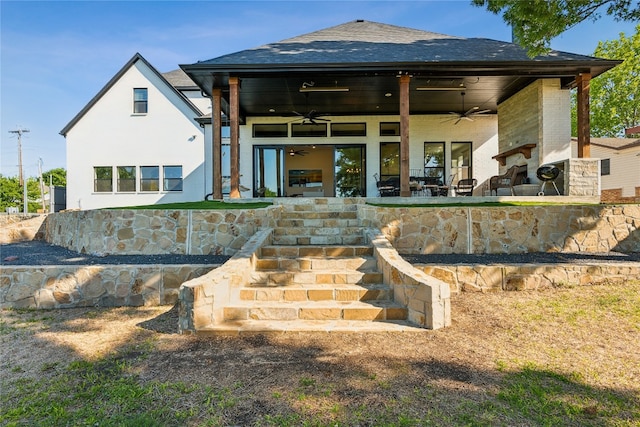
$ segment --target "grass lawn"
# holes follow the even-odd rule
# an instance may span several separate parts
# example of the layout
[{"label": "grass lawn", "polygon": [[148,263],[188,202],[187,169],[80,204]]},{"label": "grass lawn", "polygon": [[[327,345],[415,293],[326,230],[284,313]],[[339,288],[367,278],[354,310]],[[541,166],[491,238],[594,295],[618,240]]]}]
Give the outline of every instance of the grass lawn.
[{"label": "grass lawn", "polygon": [[218,210],[241,209],[258,209],[273,205],[271,202],[235,202],[213,201],[198,201],[196,202],[187,202],[175,203],[159,204],[139,206],[134,206],[109,209],[134,209],[139,210],[143,209],[160,210]]},{"label": "grass lawn", "polygon": [[176,334],[177,308],[168,307],[117,308],[107,309],[88,308],[51,311],[0,311],[0,372],[1,376],[0,425],[77,426],[523,426],[640,426],[640,280],[617,286],[588,286],[531,292],[465,293],[452,297],[452,326],[443,330],[396,334],[364,334],[300,333],[230,337],[198,338]]}]

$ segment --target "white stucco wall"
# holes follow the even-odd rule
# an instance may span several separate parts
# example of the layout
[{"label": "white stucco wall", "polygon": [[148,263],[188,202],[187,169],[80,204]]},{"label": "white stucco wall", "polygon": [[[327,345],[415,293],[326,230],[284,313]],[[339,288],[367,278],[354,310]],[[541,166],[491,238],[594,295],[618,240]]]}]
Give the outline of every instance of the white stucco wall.
[{"label": "white stucco wall", "polygon": [[[137,61],[110,89],[66,134],[67,152],[67,209],[89,209],[187,201],[203,200],[205,194],[204,161],[204,131],[194,119],[197,114],[141,61]],[[114,193],[94,193],[94,166],[160,166],[160,191],[117,193],[116,177],[117,171],[114,167]],[[171,192],[162,191],[162,166],[181,165],[183,172],[183,191]],[[133,88],[148,88],[148,114],[133,114]],[[140,172],[138,168],[136,187],[139,191]]]},{"label": "white stucco wall", "polygon": [[[498,162],[490,158],[497,152],[498,139],[496,115],[485,115],[475,118],[474,123],[464,120],[455,125],[450,115],[411,115],[410,120],[410,169],[422,169],[424,161],[424,142],[445,142],[445,151],[446,163],[445,178],[450,175],[451,142],[472,142],[473,151],[472,158],[472,177],[478,180],[477,192],[481,192],[482,184],[498,172]],[[284,123],[291,122],[292,118],[284,117],[262,118],[248,118],[246,125],[240,126],[240,161],[241,185],[253,188],[253,145],[315,145],[366,144],[366,164],[367,196],[374,197],[378,195],[374,173],[379,173],[380,142],[400,142],[400,136],[379,136],[379,122],[399,122],[399,116],[330,116],[331,123],[366,123],[367,133],[366,137],[333,137],[319,138],[315,137],[299,138],[252,138],[252,125],[256,123]]]}]

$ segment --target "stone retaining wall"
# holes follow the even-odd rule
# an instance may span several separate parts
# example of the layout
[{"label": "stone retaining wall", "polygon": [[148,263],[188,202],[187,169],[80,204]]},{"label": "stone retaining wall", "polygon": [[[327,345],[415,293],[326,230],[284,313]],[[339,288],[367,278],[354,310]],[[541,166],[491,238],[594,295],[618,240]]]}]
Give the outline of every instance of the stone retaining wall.
[{"label": "stone retaining wall", "polygon": [[567,287],[606,284],[624,284],[631,280],[640,280],[640,263],[630,263],[599,263],[595,265],[565,264],[480,265],[427,265],[421,264],[413,266],[425,273],[441,280],[449,285],[452,292],[484,292],[507,291],[536,290],[561,287]]},{"label": "stone retaining wall", "polygon": [[640,252],[640,205],[605,206],[601,205],[574,205],[471,207],[397,208],[360,205],[359,212],[362,225],[381,229],[399,252],[407,254],[524,253],[539,252],[589,252],[593,253],[615,251],[626,253],[631,252]]},{"label": "stone retaining wall", "polygon": [[[568,251],[599,252],[640,252],[640,204],[616,205],[591,205],[485,206],[411,207],[403,208],[368,205],[366,199],[330,199],[311,200],[284,199],[267,208],[240,210],[105,210],[66,212],[34,217],[25,221],[25,232],[12,231],[16,236],[24,235],[24,240],[40,232],[46,241],[82,253],[113,254],[211,254],[234,255],[257,230],[273,227],[288,204],[295,204],[294,209],[345,210],[357,209],[359,225],[380,229],[399,252],[408,254],[451,253],[514,253]],[[416,203],[416,198],[397,198],[396,203]]]},{"label": "stone retaining wall", "polygon": [[150,254],[233,255],[261,227],[271,224],[278,208],[269,207],[264,209],[212,210],[99,210],[66,212],[50,215],[46,223],[45,238],[48,242],[82,253],[119,254]]},{"label": "stone retaining wall", "polygon": [[0,308],[26,308],[49,309],[94,306],[110,307],[115,306],[149,306],[177,303],[179,288],[184,282],[203,275],[219,265],[96,265],[87,266],[4,266],[0,272]]}]

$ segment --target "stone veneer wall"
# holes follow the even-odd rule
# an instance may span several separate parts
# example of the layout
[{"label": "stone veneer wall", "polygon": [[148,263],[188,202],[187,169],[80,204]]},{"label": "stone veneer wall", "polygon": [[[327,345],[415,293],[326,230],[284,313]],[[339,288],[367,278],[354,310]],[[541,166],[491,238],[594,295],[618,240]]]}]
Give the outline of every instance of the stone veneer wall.
[{"label": "stone veneer wall", "polygon": [[167,253],[197,255],[205,254],[232,255],[261,227],[271,225],[280,207],[269,207],[264,209],[200,210],[105,210],[73,211],[50,215],[46,223],[45,238],[48,242],[82,253],[117,254],[163,254]]},{"label": "stone veneer wall", "polygon": [[565,161],[565,195],[570,196],[596,196],[600,194],[600,160],[591,158],[572,158]]},{"label": "stone veneer wall", "polygon": [[492,265],[414,265],[421,271],[448,284],[453,294],[463,291],[470,292],[482,292],[536,290],[552,288],[602,284],[624,284],[633,279],[640,280],[640,262],[618,263],[599,263],[595,265],[565,264],[552,264]]},{"label": "stone veneer wall", "polygon": [[640,205],[603,206],[599,205],[573,205],[474,207],[433,207],[397,208],[360,205],[359,210],[362,226],[380,228],[400,253],[415,254],[513,253],[575,251],[598,253],[611,251],[628,252],[640,252]]},{"label": "stone veneer wall", "polygon": [[117,306],[148,306],[177,303],[179,288],[186,281],[202,276],[219,265],[113,265],[74,266],[4,266],[0,272],[0,308],[30,308],[47,309],[98,306],[108,307]]}]

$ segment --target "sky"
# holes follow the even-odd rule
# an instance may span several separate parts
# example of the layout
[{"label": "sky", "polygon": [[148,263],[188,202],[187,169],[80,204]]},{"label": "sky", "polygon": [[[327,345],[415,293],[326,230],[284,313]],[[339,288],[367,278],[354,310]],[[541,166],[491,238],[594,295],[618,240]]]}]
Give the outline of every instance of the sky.
[{"label": "sky", "polygon": [[[139,53],[161,72],[175,70],[182,64],[188,64],[263,45],[359,19],[464,37],[479,37],[505,41],[511,41],[511,30],[500,17],[470,4],[470,0],[426,1],[361,1],[353,0],[293,1],[91,1],[0,1],[0,173],[5,176],[18,176],[18,148],[17,129],[29,129],[22,137],[23,169],[26,177],[37,177],[40,163],[43,171],[66,167],[65,138],[58,133],[104,86],[135,53]],[[630,36],[634,31],[634,23],[617,22],[604,15],[600,20],[583,22],[552,41],[551,47],[557,50],[586,55],[592,54],[599,41],[618,39],[621,31]]]}]

